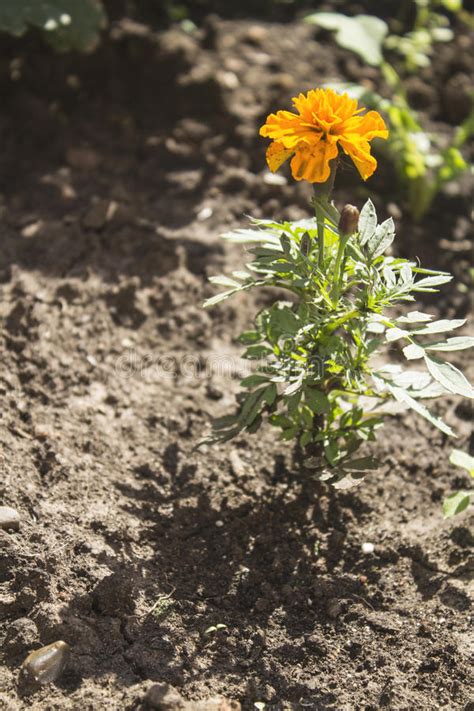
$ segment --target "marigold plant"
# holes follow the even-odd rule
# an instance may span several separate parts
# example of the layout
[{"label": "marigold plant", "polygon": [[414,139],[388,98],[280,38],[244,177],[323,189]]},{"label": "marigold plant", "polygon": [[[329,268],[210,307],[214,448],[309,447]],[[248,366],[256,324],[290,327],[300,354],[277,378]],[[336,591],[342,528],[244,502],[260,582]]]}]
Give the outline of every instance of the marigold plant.
[{"label": "marigold plant", "polygon": [[[434,320],[430,314],[414,310],[402,313],[398,304],[415,301],[415,294],[433,292],[453,278],[449,273],[422,268],[418,263],[386,254],[396,235],[391,217],[379,224],[373,202],[369,199],[360,210],[347,204],[340,213],[330,198],[341,150],[351,157],[364,181],[372,175],[377,166],[369,141],[389,136],[382,117],[375,111],[364,112],[347,94],[340,95],[331,90],[315,89],[292,100],[298,113],[279,111],[269,116],[259,133],[272,140],[266,155],[269,167],[274,172],[290,157],[293,178],[313,183],[315,217],[298,221],[252,220],[250,228],[234,230],[222,236],[229,241],[247,244],[251,258],[245,269],[228,276],[212,277],[212,282],[227,289],[206,301],[205,306],[212,306],[237,293],[256,288],[278,287],[287,291],[288,299],[279,299],[257,314],[253,326],[238,337],[246,349],[243,356],[256,364],[253,373],[241,381],[243,391],[237,413],[213,420],[213,433],[206,441],[223,442],[243,432],[256,432],[265,421],[279,429],[283,440],[295,440],[304,467],[339,488],[351,486],[379,464],[368,451],[358,451],[373,439],[390,411],[390,401],[414,410],[447,435],[454,435],[450,427],[421,401],[447,392],[474,398],[474,391],[457,367],[437,355],[474,346],[474,337],[444,335],[464,325],[464,319]],[[423,363],[422,370],[391,362],[380,365],[380,354],[399,341],[404,360]]]}]

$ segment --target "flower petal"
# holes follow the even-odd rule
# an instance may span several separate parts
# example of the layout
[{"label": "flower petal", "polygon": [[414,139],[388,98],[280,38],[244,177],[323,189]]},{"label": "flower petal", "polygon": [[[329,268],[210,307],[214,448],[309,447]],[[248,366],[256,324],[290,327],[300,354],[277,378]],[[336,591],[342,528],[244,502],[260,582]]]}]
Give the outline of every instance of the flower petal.
[{"label": "flower petal", "polygon": [[303,145],[298,147],[291,162],[292,175],[297,180],[306,180],[312,183],[316,182],[321,183],[327,181],[330,175],[330,170],[329,161],[337,157],[338,153],[338,149],[336,143],[329,143],[325,141],[319,141],[316,145],[310,146]]},{"label": "flower petal", "polygon": [[310,124],[303,122],[301,117],[289,111],[279,111],[275,114],[270,114],[267,118],[266,122],[260,129],[260,135],[267,137],[280,142],[288,149],[294,149],[300,141],[311,143],[319,140],[322,134],[314,124]]},{"label": "flower petal", "polygon": [[345,153],[350,156],[357,168],[362,178],[366,180],[373,174],[377,166],[377,160],[371,155],[369,142],[356,134],[346,136],[341,137],[339,141]]},{"label": "flower petal", "polygon": [[271,143],[266,152],[266,158],[268,166],[271,172],[276,172],[280,167],[294,152],[294,150],[285,148],[283,144],[275,141]]},{"label": "flower petal", "polygon": [[342,135],[356,133],[365,140],[369,141],[376,137],[387,139],[388,137],[388,131],[383,119],[377,111],[370,111],[362,117],[358,116],[355,116],[344,122],[341,128]]}]

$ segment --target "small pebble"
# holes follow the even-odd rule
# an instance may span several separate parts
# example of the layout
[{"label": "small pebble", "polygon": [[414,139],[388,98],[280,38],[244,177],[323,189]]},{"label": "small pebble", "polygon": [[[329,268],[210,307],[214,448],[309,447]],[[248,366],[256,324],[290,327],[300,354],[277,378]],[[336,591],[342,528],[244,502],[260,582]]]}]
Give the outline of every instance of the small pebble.
[{"label": "small pebble", "polygon": [[265,172],[263,176],[263,182],[268,185],[281,186],[287,185],[287,180],[283,175],[275,174],[269,172]]},{"label": "small pebble", "polygon": [[197,216],[197,220],[200,221],[204,221],[208,219],[212,216],[213,212],[212,208],[210,207],[204,207],[198,212]]},{"label": "small pebble", "polygon": [[20,524],[20,516],[17,510],[8,506],[0,506],[0,529],[9,530],[19,530]]},{"label": "small pebble", "polygon": [[374,552],[375,548],[374,544],[369,542],[363,542],[361,548],[363,553],[366,554],[371,554]]},{"label": "small pebble", "polygon": [[21,666],[21,675],[26,682],[37,684],[43,684],[53,682],[58,679],[64,668],[68,658],[70,647],[65,641],[58,641],[54,643],[41,648],[30,653]]},{"label": "small pebble", "polygon": [[235,449],[230,452],[229,458],[232,472],[237,477],[243,477],[247,472],[246,466]]}]

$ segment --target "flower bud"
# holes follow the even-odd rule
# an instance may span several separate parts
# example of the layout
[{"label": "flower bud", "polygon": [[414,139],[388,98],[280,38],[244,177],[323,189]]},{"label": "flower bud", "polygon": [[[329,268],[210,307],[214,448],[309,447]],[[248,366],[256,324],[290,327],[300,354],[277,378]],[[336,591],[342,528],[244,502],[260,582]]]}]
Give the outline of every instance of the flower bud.
[{"label": "flower bud", "polygon": [[340,234],[344,236],[349,236],[353,234],[357,231],[359,218],[360,214],[358,208],[347,203],[342,210],[338,226]]}]

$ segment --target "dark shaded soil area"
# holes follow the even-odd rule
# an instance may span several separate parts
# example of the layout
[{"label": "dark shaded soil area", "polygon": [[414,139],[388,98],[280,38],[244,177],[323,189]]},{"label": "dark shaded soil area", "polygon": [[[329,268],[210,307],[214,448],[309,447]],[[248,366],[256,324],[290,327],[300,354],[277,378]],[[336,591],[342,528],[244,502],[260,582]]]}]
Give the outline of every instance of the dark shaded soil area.
[{"label": "dark shaded soil area", "polygon": [[[138,709],[151,682],[169,682],[191,701],[217,695],[240,701],[244,710],[264,701],[267,709],[468,709],[469,701],[472,543],[467,514],[445,523],[441,516],[441,499],[468,482],[447,460],[454,443],[409,414],[388,422],[375,449],[385,466],[356,489],[342,494],[298,477],[288,447],[275,441],[274,432],[197,452],[192,447],[207,432],[209,417],[233,410],[242,365],[235,337],[249,322],[256,304],[249,296],[207,312],[199,304],[214,291],[206,277],[243,262],[241,252],[218,241],[220,231],[244,224],[244,214],[295,219],[308,214],[309,185],[269,184],[264,178],[264,144],[256,129],[268,112],[288,105],[291,96],[330,79],[358,79],[382,88],[379,75],[305,25],[209,19],[193,37],[175,29],[158,34],[143,26],[118,23],[94,56],[54,56],[35,41],[5,43],[0,66],[1,112],[0,389],[1,398],[0,504],[16,507],[22,516],[19,532],[0,531],[0,638],[3,642],[0,675],[0,709]],[[343,166],[336,201],[361,204],[370,193],[383,219],[392,213],[399,229],[398,254],[421,258],[425,266],[453,270],[458,283],[468,283],[468,184],[447,187],[422,225],[404,218],[390,167],[381,157],[379,172],[363,186],[349,163]],[[462,85],[470,71],[469,38],[460,28],[454,45],[441,46],[432,67],[407,83],[427,125],[450,135],[466,109],[451,87]],[[18,683],[18,667],[31,649],[60,639],[72,645],[71,663],[59,682],[27,695]],[[454,397],[440,403],[447,421],[459,435],[455,445],[466,450],[471,430],[469,407]],[[469,297],[453,283],[438,302],[427,300],[423,307],[448,318],[467,314]],[[465,351],[453,358],[473,374]],[[374,554],[362,553],[363,542],[374,543]]]}]

